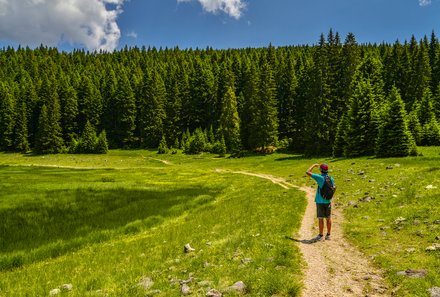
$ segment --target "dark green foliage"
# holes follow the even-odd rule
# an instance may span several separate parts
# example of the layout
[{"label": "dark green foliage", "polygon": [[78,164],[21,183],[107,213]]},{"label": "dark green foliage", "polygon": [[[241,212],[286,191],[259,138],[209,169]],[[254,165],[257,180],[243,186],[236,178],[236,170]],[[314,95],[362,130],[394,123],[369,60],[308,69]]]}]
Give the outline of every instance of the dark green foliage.
[{"label": "dark green foliage", "polygon": [[368,79],[359,81],[355,87],[352,96],[347,115],[347,126],[344,139],[346,143],[344,150],[344,155],[352,157],[366,155],[374,155],[375,142],[377,134],[378,125],[376,115],[376,106],[374,99],[373,87]]},{"label": "dark green foliage", "polygon": [[[232,152],[236,152],[240,150],[240,121],[237,109],[237,103],[235,94],[233,88],[229,87],[224,95],[222,102],[222,106],[221,111],[219,133],[220,137],[224,139],[227,148]],[[211,140],[212,141],[213,136],[211,136]]]},{"label": "dark green foliage", "polygon": [[26,104],[22,101],[17,103],[16,107],[15,118],[15,122],[13,138],[14,142],[13,147],[14,150],[25,153],[29,151],[30,147],[28,139],[28,132],[27,111]]},{"label": "dark green foliage", "polygon": [[139,106],[139,116],[140,142],[142,147],[150,147],[152,148],[157,147],[164,134],[164,122],[166,118],[165,110],[166,94],[165,86],[162,78],[157,71],[153,71],[150,76],[146,76],[143,83],[142,94]]},{"label": "dark green foliage", "polygon": [[12,93],[9,89],[4,83],[0,82],[0,150],[9,150],[13,147],[13,142],[14,118],[14,108],[15,100]]},{"label": "dark green foliage", "polygon": [[105,130],[100,133],[98,137],[97,137],[95,128],[93,126],[89,121],[87,121],[83,131],[79,140],[73,138],[70,145],[68,152],[72,153],[95,154],[93,153],[102,154],[106,154],[108,151],[108,146],[106,134]]},{"label": "dark green foliage", "polygon": [[41,108],[38,125],[38,131],[35,148],[38,153],[46,154],[61,153],[64,149],[64,141],[62,136],[61,121],[61,114],[58,94],[53,84],[47,78],[43,81],[43,85],[40,91],[44,103],[42,108]]},{"label": "dark green foliage", "polygon": [[163,136],[160,142],[158,149],[158,154],[167,154],[169,150],[167,144],[165,137],[166,136]]},{"label": "dark green foliage", "polygon": [[106,154],[108,151],[108,143],[106,133],[104,129],[98,136],[95,147],[95,151],[94,152],[98,154]]},{"label": "dark green foliage", "polygon": [[341,157],[343,156],[347,146],[346,136],[348,129],[348,118],[346,114],[344,114],[341,119],[337,127],[336,137],[333,146],[333,156],[336,157]]},{"label": "dark green foliage", "polygon": [[202,130],[203,129],[197,128],[194,133],[195,134],[191,136],[186,143],[184,150],[184,153],[189,154],[198,154],[205,151],[206,144],[207,144],[205,135],[204,134]]},{"label": "dark green foliage", "polygon": [[404,104],[397,89],[393,88],[388,98],[388,106],[386,109],[386,117],[382,120],[376,144],[376,157],[399,157],[403,156],[414,155],[417,153],[416,149],[416,145],[407,124],[407,115]]},{"label": "dark green foliage", "polygon": [[77,152],[80,153],[94,153],[97,140],[96,132],[92,124],[88,121],[87,121],[85,125],[84,129],[81,135],[78,146],[77,147]]},{"label": "dark green foliage", "polygon": [[251,149],[264,148],[272,145],[276,145],[278,140],[278,122],[276,96],[276,87],[272,70],[269,63],[265,63],[262,67],[259,82],[258,92],[251,100],[250,105],[251,115],[249,137],[249,145]]},{"label": "dark green foliage", "polygon": [[[413,36],[409,42],[389,44],[357,44],[354,34],[349,33],[343,44],[338,33],[330,30],[326,37],[322,33],[317,45],[256,48],[219,50],[197,50],[128,48],[112,53],[90,53],[80,50],[68,53],[42,46],[34,50],[9,48],[0,50],[0,150],[9,151],[64,152],[64,143],[78,142],[88,120],[96,131],[105,130],[107,140],[103,142],[103,152],[107,142],[111,148],[158,147],[164,136],[168,145],[183,149],[187,152],[211,151],[220,146],[223,137],[228,152],[261,149],[278,145],[278,139],[285,139],[291,150],[308,155],[373,155],[378,129],[386,114],[387,103],[385,99],[394,87],[398,89],[409,117],[408,126],[417,143],[423,145],[437,145],[440,113],[440,46],[434,32],[418,42]],[[203,132],[205,144],[201,150],[201,136],[196,133],[197,127]]]}]

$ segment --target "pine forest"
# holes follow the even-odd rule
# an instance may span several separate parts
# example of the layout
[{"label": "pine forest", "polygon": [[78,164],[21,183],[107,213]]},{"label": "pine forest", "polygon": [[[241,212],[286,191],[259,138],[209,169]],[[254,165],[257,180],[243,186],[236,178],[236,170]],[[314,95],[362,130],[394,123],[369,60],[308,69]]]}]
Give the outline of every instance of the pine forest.
[{"label": "pine forest", "polygon": [[322,34],[315,45],[256,48],[232,49],[126,48],[112,52],[88,52],[84,50],[65,52],[43,46],[36,48],[3,48],[0,52],[0,150],[42,154],[55,153],[104,153],[110,148],[154,148],[163,153],[181,148],[185,153],[209,152],[239,154],[243,151],[270,152],[279,147],[308,156],[329,156],[342,157],[373,156],[382,157],[416,155],[418,146],[440,146],[440,43],[434,32],[420,40],[397,41],[393,44],[358,44],[354,35],[350,33],[342,40],[339,34],[331,30],[326,34]]}]

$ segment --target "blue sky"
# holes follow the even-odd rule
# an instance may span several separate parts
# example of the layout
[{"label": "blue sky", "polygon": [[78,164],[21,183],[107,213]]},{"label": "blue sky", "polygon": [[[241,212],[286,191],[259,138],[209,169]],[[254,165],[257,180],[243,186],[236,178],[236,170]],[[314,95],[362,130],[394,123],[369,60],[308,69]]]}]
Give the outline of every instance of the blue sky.
[{"label": "blue sky", "polygon": [[426,34],[429,38],[433,29],[440,37],[440,0],[274,0],[69,0],[0,0],[0,46],[19,44],[32,47],[42,44],[59,47],[64,50],[82,47],[92,50],[97,49],[112,50],[126,46],[143,46],[193,48],[205,48],[209,46],[216,48],[264,47],[271,43],[276,46],[311,44],[316,44],[321,33],[327,34],[330,28],[340,33],[343,42],[348,32],[354,33],[359,43],[377,43],[409,40],[412,34],[419,40]]}]

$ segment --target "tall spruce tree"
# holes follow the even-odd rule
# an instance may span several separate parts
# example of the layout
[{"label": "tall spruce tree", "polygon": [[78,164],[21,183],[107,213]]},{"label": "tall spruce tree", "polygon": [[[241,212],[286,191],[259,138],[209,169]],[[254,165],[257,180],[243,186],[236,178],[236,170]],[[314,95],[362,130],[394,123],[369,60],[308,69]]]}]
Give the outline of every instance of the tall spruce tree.
[{"label": "tall spruce tree", "polygon": [[252,117],[250,123],[251,131],[249,131],[249,141],[250,147],[254,149],[259,148],[263,149],[269,146],[277,144],[278,138],[278,121],[277,112],[276,91],[276,87],[272,70],[269,63],[264,63],[261,70],[257,96],[252,99],[250,108]]},{"label": "tall spruce tree", "polygon": [[394,87],[389,94],[388,99],[387,116],[383,117],[379,131],[376,144],[376,157],[399,157],[417,154],[417,150],[415,142],[408,127],[407,113],[403,102],[397,89]]},{"label": "tall spruce tree", "polygon": [[346,112],[345,114],[343,114],[338,124],[336,134],[335,140],[333,146],[333,156],[336,157],[343,157],[347,147],[346,135],[348,130],[348,116]]},{"label": "tall spruce tree", "polygon": [[331,124],[331,120],[329,110],[331,107],[330,97],[331,87],[328,83],[328,70],[329,72],[326,39],[321,35],[320,41],[313,53],[313,61],[308,66],[304,74],[303,86],[304,106],[304,124],[303,131],[304,152],[306,156],[327,155],[332,155],[333,139],[330,139],[329,128]]},{"label": "tall spruce tree", "polygon": [[12,91],[11,91],[9,86],[2,82],[0,82],[0,150],[11,150],[13,146],[13,135],[15,123],[15,118],[14,114],[15,108],[15,99]]},{"label": "tall spruce tree", "polygon": [[230,86],[227,91],[224,95],[222,102],[222,104],[219,127],[219,138],[223,137],[225,141],[227,147],[229,151],[234,152],[238,152],[240,149],[240,121],[237,109],[237,103],[236,96],[234,91],[233,86]]},{"label": "tall spruce tree", "polygon": [[127,148],[131,147],[134,142],[134,136],[136,112],[136,104],[134,94],[126,73],[122,71],[118,77],[118,84],[113,105],[115,109],[113,112],[114,120],[113,124],[108,132],[112,147],[113,146]]},{"label": "tall spruce tree", "polygon": [[374,99],[374,92],[369,79],[362,79],[356,82],[350,102],[347,117],[347,121],[348,123],[345,135],[345,140],[347,144],[345,147],[345,155],[352,157],[367,155],[374,155],[375,141],[377,136],[378,120],[375,113],[376,109],[376,105]]},{"label": "tall spruce tree", "polygon": [[28,138],[28,129],[27,112],[26,103],[21,97],[16,104],[15,117],[15,123],[13,137],[13,142],[14,140],[13,146],[14,150],[19,151],[25,153],[30,150],[30,146]]},{"label": "tall spruce tree", "polygon": [[140,121],[139,125],[141,141],[141,146],[144,147],[157,148],[164,134],[164,122],[166,118],[165,108],[166,98],[167,95],[164,82],[159,73],[154,69],[150,75],[146,76],[143,85],[143,95],[139,103],[140,114],[139,115]]}]

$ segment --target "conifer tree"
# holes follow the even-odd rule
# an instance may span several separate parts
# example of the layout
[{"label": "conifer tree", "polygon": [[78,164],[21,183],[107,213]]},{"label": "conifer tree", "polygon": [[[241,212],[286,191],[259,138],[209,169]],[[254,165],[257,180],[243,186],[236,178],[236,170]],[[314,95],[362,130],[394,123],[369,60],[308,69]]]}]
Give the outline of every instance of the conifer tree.
[{"label": "conifer tree", "polygon": [[398,157],[418,154],[417,153],[416,144],[409,130],[407,120],[407,115],[404,104],[396,87],[394,87],[389,94],[388,99],[387,116],[383,118],[381,124],[378,135],[376,145],[376,157]]},{"label": "conifer tree", "polygon": [[59,153],[64,150],[64,144],[61,123],[61,113],[59,99],[56,87],[48,78],[45,78],[40,92],[41,99],[43,103],[43,106],[40,113],[36,143],[37,143],[36,148],[39,153],[48,154]]},{"label": "conifer tree", "polygon": [[167,154],[169,149],[168,150],[167,142],[165,136],[162,136],[162,138],[159,144],[158,150],[158,154]]},{"label": "conifer tree", "polygon": [[8,150],[12,149],[13,143],[13,133],[15,124],[14,107],[15,103],[15,99],[13,95],[8,86],[4,83],[0,81],[0,150]]},{"label": "conifer tree", "polygon": [[271,67],[267,62],[262,67],[260,77],[257,97],[255,101],[251,103],[250,109],[252,117],[250,126],[251,130],[249,136],[249,142],[252,148],[262,148],[263,150],[270,145],[276,145],[278,140],[278,121],[277,112],[276,91],[276,87]]},{"label": "conifer tree", "polygon": [[420,123],[419,119],[417,115],[417,110],[420,109],[416,106],[414,110],[412,110],[408,116],[408,127],[417,145],[421,145],[422,135],[422,127]]},{"label": "conifer tree", "polygon": [[252,148],[251,134],[253,130],[258,127],[253,127],[254,121],[258,115],[256,105],[258,101],[260,83],[259,80],[259,76],[255,64],[251,64],[244,72],[244,82],[243,93],[239,95],[240,101],[239,99],[240,104],[238,105],[239,117],[241,120],[241,137],[243,146],[247,149]]},{"label": "conifer tree", "polygon": [[15,117],[14,135],[13,136],[14,143],[13,146],[15,150],[25,153],[30,150],[30,145],[28,139],[28,129],[27,114],[27,110],[25,102],[21,98],[16,106]]},{"label": "conifer tree", "polygon": [[164,122],[166,118],[165,108],[166,96],[166,91],[164,82],[159,73],[154,69],[150,75],[145,77],[143,85],[142,97],[139,102],[139,108],[140,112],[139,116],[140,120],[139,123],[140,127],[141,146],[144,147],[157,148],[164,133]]},{"label": "conifer tree", "polygon": [[347,117],[347,129],[345,135],[345,140],[347,144],[345,148],[345,155],[351,157],[367,155],[374,155],[375,144],[375,140],[377,136],[378,120],[375,113],[376,109],[376,105],[374,99],[374,91],[370,83],[369,79],[362,79],[356,83],[349,106]]},{"label": "conifer tree", "polygon": [[218,106],[213,72],[209,64],[204,61],[200,58],[196,58],[194,64],[194,69],[190,78],[190,94],[191,114],[193,115],[188,118],[189,122],[189,128],[192,130],[202,126],[208,127],[217,123],[219,114],[217,107]]},{"label": "conifer tree", "polygon": [[304,73],[304,77],[302,81],[302,88],[304,99],[304,125],[302,131],[303,144],[304,148],[304,152],[307,156],[328,155],[332,154],[333,139],[330,139],[329,126],[332,122],[330,118],[329,108],[331,108],[330,101],[330,86],[328,83],[328,70],[327,47],[325,37],[321,35],[319,44],[313,53],[312,61],[307,66]]},{"label": "conifer tree", "polygon": [[234,90],[232,86],[230,86],[224,96],[222,103],[221,113],[220,118],[220,122],[219,135],[225,139],[226,147],[232,152],[236,152],[240,150],[240,121],[237,109],[237,102]]},{"label": "conifer tree", "polygon": [[78,118],[79,114],[78,109],[78,99],[76,90],[70,84],[67,80],[67,78],[63,77],[60,82],[58,91],[60,100],[61,110],[61,125],[64,136],[64,140],[69,141],[71,137],[75,137],[79,133],[78,126]]},{"label": "conifer tree", "polygon": [[97,140],[96,131],[92,124],[88,121],[87,121],[81,135],[78,146],[77,151],[80,153],[84,153],[88,154],[91,153],[95,153],[96,145]]},{"label": "conifer tree", "polygon": [[105,130],[103,130],[98,136],[96,143],[95,149],[95,153],[100,154],[106,154],[108,151],[108,143]]},{"label": "conifer tree", "polygon": [[292,57],[289,57],[287,63],[281,67],[278,81],[277,94],[279,125],[280,139],[287,138],[292,139],[298,129],[298,124],[295,115],[296,110],[300,108],[297,104],[298,81],[295,69],[295,63]]},{"label": "conifer tree", "polygon": [[78,101],[79,123],[79,129],[83,129],[88,119],[93,126],[97,127],[101,124],[102,110],[102,98],[100,93],[97,87],[93,82],[91,78],[85,73],[84,73],[81,80],[78,92]]},{"label": "conifer tree", "polygon": [[348,118],[347,114],[343,114],[338,124],[336,134],[335,140],[333,146],[333,156],[336,157],[340,157],[344,156],[344,153],[347,147],[346,134],[347,134],[348,126]]},{"label": "conifer tree", "polygon": [[115,109],[113,112],[114,120],[113,124],[108,132],[110,140],[111,146],[113,146],[113,142],[117,147],[128,148],[134,144],[134,135],[136,115],[136,104],[133,90],[125,72],[121,72],[118,77],[118,84],[113,105]]}]

